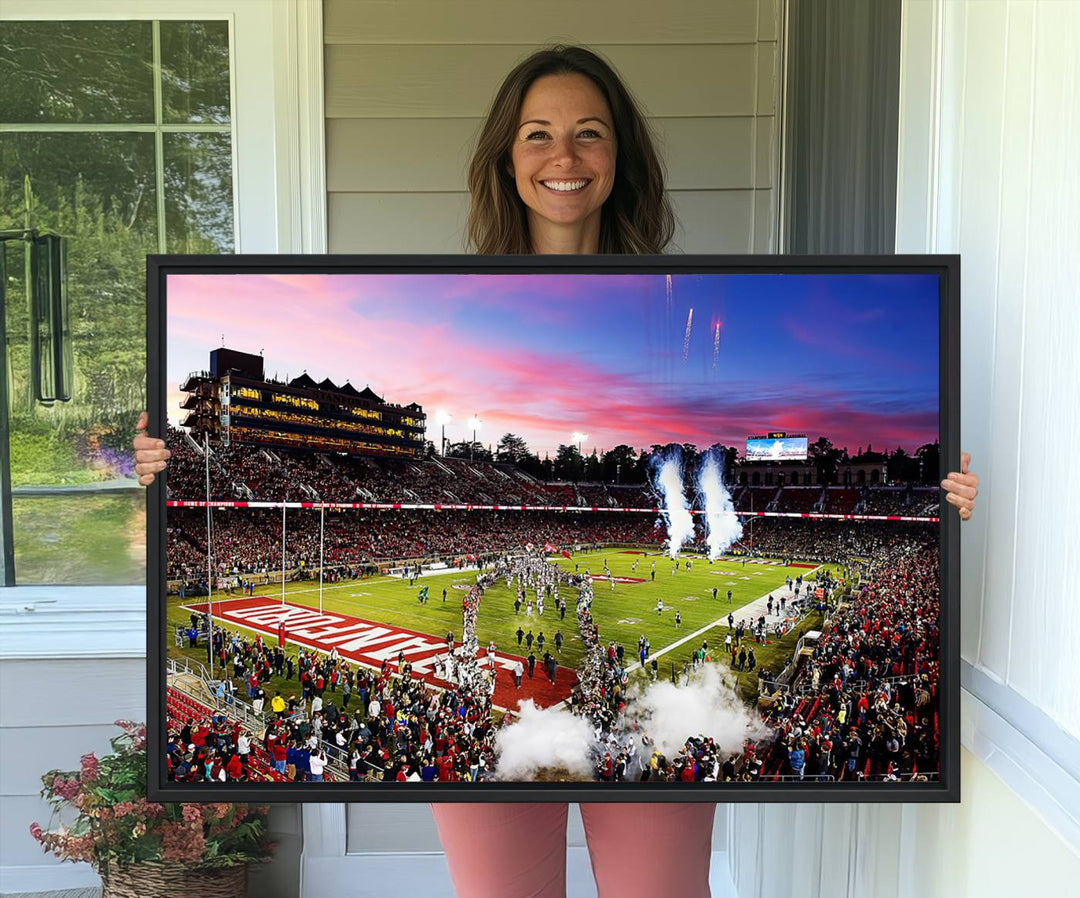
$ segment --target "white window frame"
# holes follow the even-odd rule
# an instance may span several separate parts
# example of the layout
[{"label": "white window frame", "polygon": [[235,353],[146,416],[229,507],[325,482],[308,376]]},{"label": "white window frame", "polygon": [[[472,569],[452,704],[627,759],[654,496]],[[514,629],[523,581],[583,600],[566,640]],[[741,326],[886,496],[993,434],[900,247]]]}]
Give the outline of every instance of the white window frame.
[{"label": "white window frame", "polygon": [[[0,21],[121,20],[225,20],[229,23],[235,253],[326,253],[327,247],[322,0],[48,0],[1,0]],[[99,586],[30,585],[0,588],[0,659],[93,659],[146,658],[146,586]],[[73,888],[87,885],[85,865],[48,866],[6,869],[6,876],[30,889],[66,884]],[[327,815],[344,829],[345,806],[327,805]],[[317,829],[311,812],[305,809],[305,829]]]},{"label": "white window frame", "polygon": [[[947,102],[942,82],[944,69],[956,60],[955,47],[949,46],[945,30],[946,2],[903,0],[901,23],[901,87],[898,136],[896,251],[914,253],[954,252],[958,242],[953,230],[952,186],[939,181],[943,153],[952,141],[951,129],[957,126],[945,113]],[[1080,779],[1074,771],[1080,743],[1032,701],[974,662],[961,658],[961,744],[998,775],[1009,788],[1036,811],[1074,849],[1080,852]],[[982,598],[969,592],[961,597],[964,607],[971,607]]]},{"label": "white window frame", "polygon": [[[323,85],[322,0],[50,0],[5,0],[0,7],[0,21],[121,20],[226,20],[229,24],[230,43],[235,244],[237,253],[325,253],[327,246]],[[146,657],[146,586],[99,586],[28,585],[0,589],[0,658],[99,658]]]}]

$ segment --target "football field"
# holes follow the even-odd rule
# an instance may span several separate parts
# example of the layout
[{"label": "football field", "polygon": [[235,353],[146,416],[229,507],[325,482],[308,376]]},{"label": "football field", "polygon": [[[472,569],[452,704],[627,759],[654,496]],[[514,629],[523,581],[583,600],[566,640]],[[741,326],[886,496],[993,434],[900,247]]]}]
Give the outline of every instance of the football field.
[{"label": "football field", "polygon": [[[667,675],[673,662],[678,671],[705,639],[710,650],[722,646],[729,612],[740,622],[745,605],[784,585],[786,576],[810,575],[813,567],[725,561],[710,563],[703,557],[681,556],[675,573],[670,557],[630,550],[607,549],[550,560],[571,573],[601,575],[594,582],[593,614],[604,642],[614,639],[625,647],[624,665],[636,664],[638,639],[643,634],[650,640],[652,656],[659,656],[661,674]],[[427,573],[413,585],[399,577],[380,577],[322,586],[322,611],[389,625],[444,641],[448,630],[461,639],[461,603],[467,589],[475,583],[475,570]],[[492,640],[500,653],[525,657],[529,649],[517,642],[516,630],[545,636],[545,649],[554,653],[560,666],[575,668],[583,657],[575,619],[576,589],[561,590],[567,601],[566,618],[561,620],[553,601],[546,604],[544,615],[527,616],[525,607],[515,614],[514,592],[501,581],[486,590],[479,609],[477,633],[482,649]],[[320,609],[319,584],[307,580],[286,584],[285,597],[288,604]],[[765,647],[755,645],[759,668],[777,660],[778,652],[789,656],[794,637]],[[170,596],[168,618],[171,626],[187,623],[188,613],[178,598]],[[281,599],[281,584],[256,589],[255,596]],[[556,655],[554,638],[559,630],[563,636],[562,653]],[[421,604],[417,596],[424,585],[430,590],[427,604]],[[605,560],[615,580],[613,589],[604,571]],[[726,667],[729,659],[721,653],[711,657]],[[657,613],[657,600],[663,600],[664,612]],[[676,628],[675,611],[680,613],[681,625]],[[533,649],[539,659],[542,654],[534,640]],[[229,596],[214,594],[215,603]],[[235,622],[226,622],[228,629],[236,629]]]}]

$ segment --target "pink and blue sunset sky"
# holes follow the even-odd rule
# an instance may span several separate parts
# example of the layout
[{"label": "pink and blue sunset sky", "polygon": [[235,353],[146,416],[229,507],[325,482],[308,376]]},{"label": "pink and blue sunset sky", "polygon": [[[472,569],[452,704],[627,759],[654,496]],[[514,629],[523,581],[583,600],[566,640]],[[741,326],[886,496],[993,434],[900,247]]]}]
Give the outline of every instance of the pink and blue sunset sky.
[{"label": "pink and blue sunset sky", "polygon": [[626,443],[637,449],[668,442],[745,446],[746,436],[776,429],[827,437],[838,446],[913,449],[938,437],[938,283],[932,275],[674,275],[669,296],[664,275],[484,274],[369,275],[304,273],[287,275],[169,275],[167,290],[167,407],[170,424],[181,421],[179,386],[189,372],[209,368],[209,351],[220,346],[264,355],[266,375],[284,380],[302,373],[363,389],[366,384],[390,402],[422,404],[429,419],[428,438],[439,443],[438,409],[452,414],[446,437],[455,442],[471,437],[466,421],[475,414],[483,422],[477,439],[493,444],[508,431],[519,435],[540,455],[570,442],[573,431],[588,433],[584,451]]}]

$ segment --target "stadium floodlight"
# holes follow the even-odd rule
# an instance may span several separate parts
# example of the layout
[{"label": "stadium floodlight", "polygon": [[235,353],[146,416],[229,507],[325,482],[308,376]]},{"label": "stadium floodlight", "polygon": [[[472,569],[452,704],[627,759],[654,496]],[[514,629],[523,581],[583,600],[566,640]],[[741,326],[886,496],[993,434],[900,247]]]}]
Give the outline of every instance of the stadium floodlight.
[{"label": "stadium floodlight", "polygon": [[476,441],[476,434],[482,425],[482,421],[475,415],[469,419],[467,423],[472,430],[472,441],[470,445],[470,461],[473,461],[473,454]]},{"label": "stadium floodlight", "polygon": [[441,424],[441,454],[445,457],[446,442],[445,431],[446,424],[452,422],[452,417],[447,411],[439,409],[436,413],[435,418],[437,423]]},{"label": "stadium floodlight", "polygon": [[588,439],[588,434],[575,431],[572,435],[572,441],[578,445],[580,455],[582,452],[582,445],[584,441]]}]

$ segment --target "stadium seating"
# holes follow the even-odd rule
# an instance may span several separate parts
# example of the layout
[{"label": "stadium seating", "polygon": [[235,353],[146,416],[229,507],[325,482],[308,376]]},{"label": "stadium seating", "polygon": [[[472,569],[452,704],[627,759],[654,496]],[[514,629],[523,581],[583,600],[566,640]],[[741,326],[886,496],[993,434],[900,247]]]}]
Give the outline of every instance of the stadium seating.
[{"label": "stadium seating", "polygon": [[814,505],[820,500],[822,491],[820,487],[793,487],[787,486],[781,491],[778,503],[778,512],[808,513],[814,511]]},{"label": "stadium seating", "polygon": [[[169,685],[166,696],[166,708],[168,725],[170,732],[178,732],[190,720],[200,721],[209,719],[218,713],[181,690]],[[288,778],[275,768],[271,759],[262,745],[257,734],[248,732],[251,748],[247,763],[247,775],[250,780],[285,782]],[[327,768],[324,774],[324,781],[332,783],[336,779]]]},{"label": "stadium seating", "polygon": [[829,486],[826,492],[825,512],[831,514],[854,514],[856,506],[861,498],[858,489]]}]

